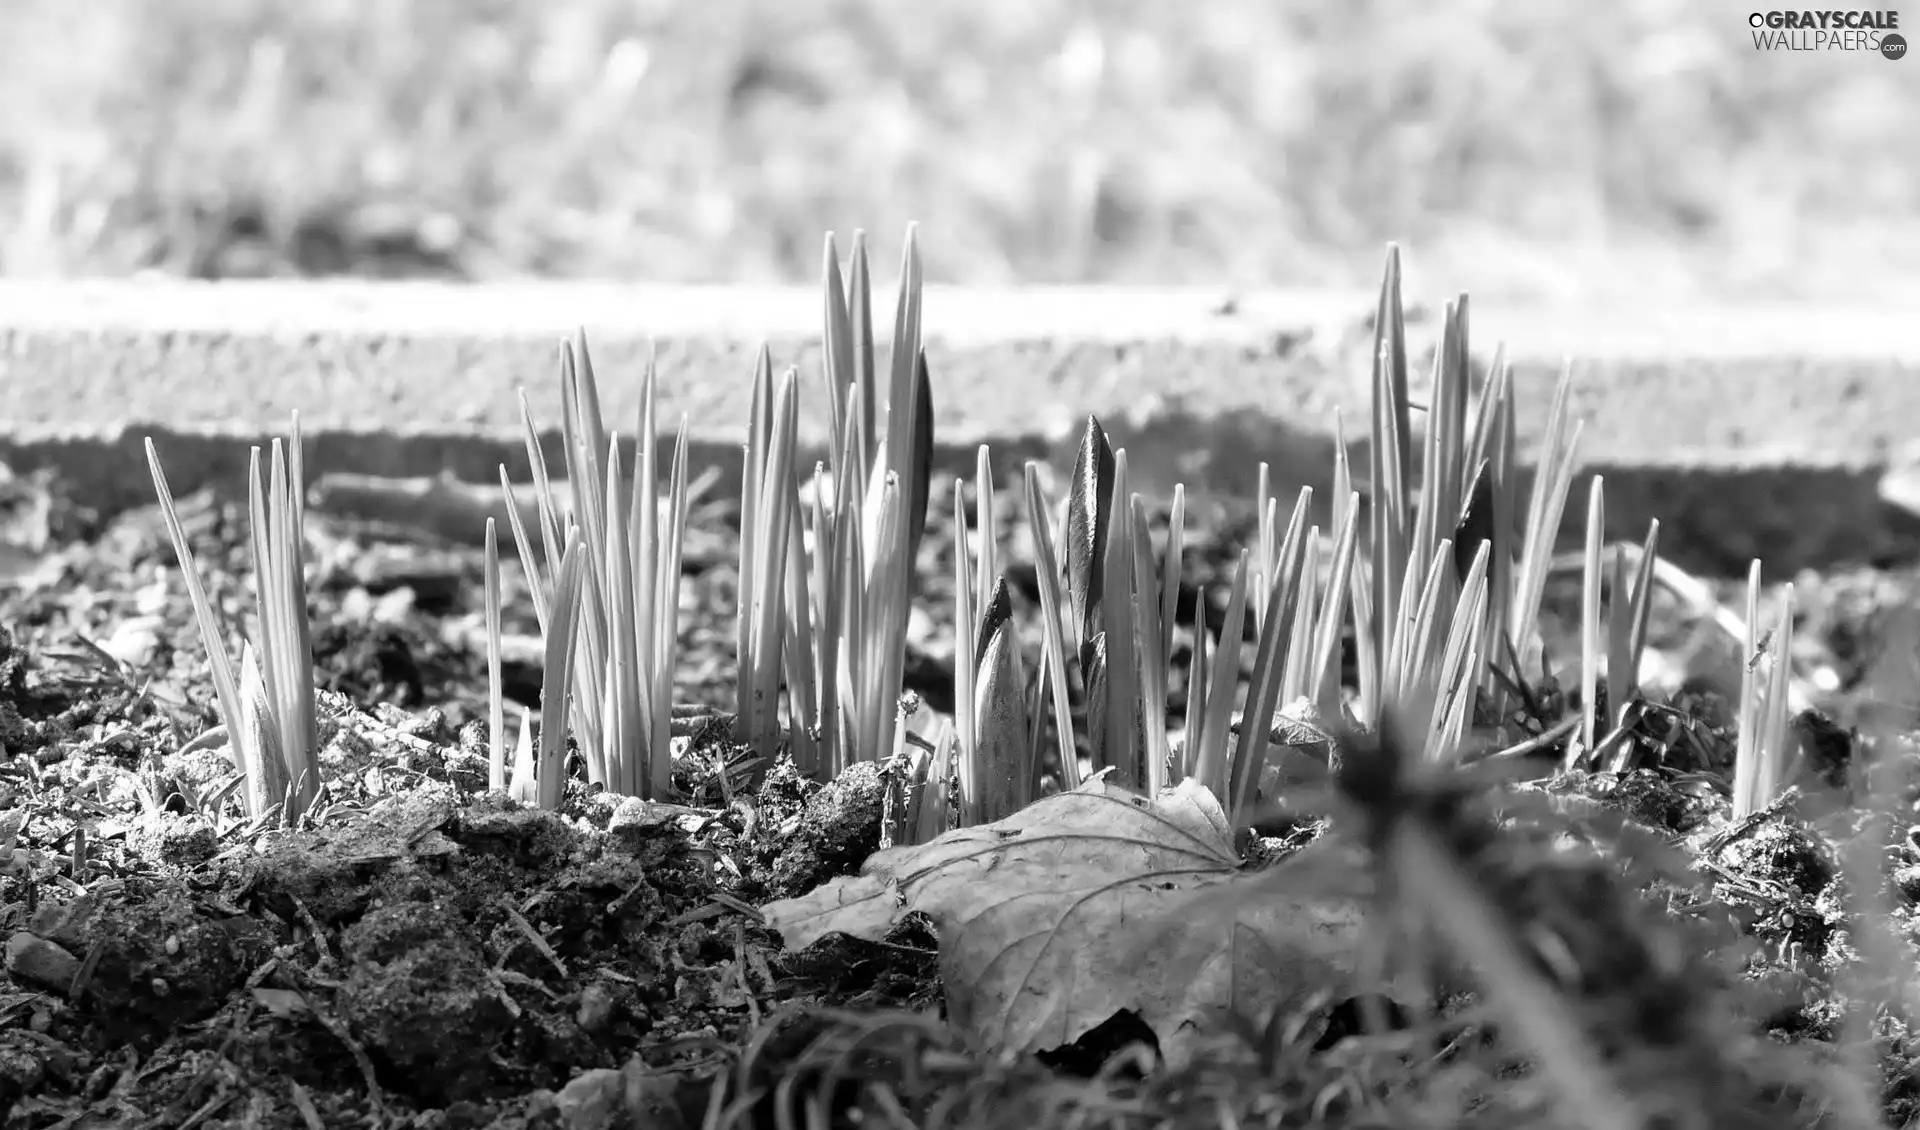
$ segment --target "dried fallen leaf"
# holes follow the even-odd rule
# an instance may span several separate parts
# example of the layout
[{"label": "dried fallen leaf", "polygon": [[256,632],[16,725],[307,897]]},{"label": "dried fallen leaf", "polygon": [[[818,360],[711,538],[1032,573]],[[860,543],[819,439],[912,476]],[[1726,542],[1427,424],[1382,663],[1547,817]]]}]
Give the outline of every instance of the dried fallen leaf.
[{"label": "dried fallen leaf", "polygon": [[1358,900],[1262,881],[1258,899],[1236,898],[1223,885],[1250,878],[1233,849],[1230,824],[1214,795],[1191,779],[1151,800],[1109,783],[1102,776],[997,822],[952,832],[926,844],[881,851],[856,875],[762,909],[789,948],[800,951],[831,932],[877,941],[909,912],[926,913],[941,938],[941,968],[951,1020],[979,1043],[1022,1052],[1067,1045],[1122,1010],[1132,1010],[1153,1028],[1169,1063],[1186,1063],[1199,1036],[1230,1009],[1256,1015],[1350,978],[1360,923]]}]

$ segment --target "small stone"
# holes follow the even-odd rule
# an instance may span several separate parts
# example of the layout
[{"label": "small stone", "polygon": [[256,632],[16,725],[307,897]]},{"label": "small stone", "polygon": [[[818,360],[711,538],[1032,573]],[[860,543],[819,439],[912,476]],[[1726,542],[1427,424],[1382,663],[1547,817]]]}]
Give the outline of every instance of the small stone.
[{"label": "small stone", "polygon": [[1893,873],[1892,878],[1895,886],[1910,903],[1920,904],[1920,865],[1907,865],[1896,869]]},{"label": "small stone", "polygon": [[565,1085],[555,1096],[555,1105],[567,1130],[611,1130],[624,1124],[624,1099],[625,1085],[622,1070],[603,1068],[583,1072]]},{"label": "small stone", "polygon": [[590,1033],[597,1033],[606,1029],[611,1023],[618,1001],[618,995],[614,986],[603,980],[595,980],[583,990],[576,1014],[576,1021],[582,1029]]},{"label": "small stone", "polygon": [[79,959],[62,947],[32,933],[21,931],[10,936],[6,946],[5,963],[8,973],[17,980],[33,984],[47,990],[64,994],[70,989],[81,966]]},{"label": "small stone", "polygon": [[688,817],[699,818],[702,814],[697,810],[686,806],[627,797],[621,800],[610,816],[607,831],[611,834],[665,830],[678,824]]}]

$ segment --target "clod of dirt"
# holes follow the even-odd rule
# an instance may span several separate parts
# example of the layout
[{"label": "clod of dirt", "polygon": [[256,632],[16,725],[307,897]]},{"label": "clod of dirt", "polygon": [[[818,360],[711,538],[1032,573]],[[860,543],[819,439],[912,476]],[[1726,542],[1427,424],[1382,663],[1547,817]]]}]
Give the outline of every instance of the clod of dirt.
[{"label": "clod of dirt", "polygon": [[488,964],[464,916],[450,914],[445,893],[429,876],[398,877],[380,885],[380,901],[342,932],[340,957],[350,970],[336,998],[341,1017],[358,1037],[377,1050],[385,1067],[412,1077],[414,1094],[438,1106],[483,1088],[492,1072],[492,1057],[511,1032],[515,1010],[511,998],[496,988]]},{"label": "clod of dirt", "polygon": [[62,989],[83,1015],[111,1025],[136,1044],[153,1044],[178,1028],[210,1017],[268,955],[271,940],[255,923],[205,905],[184,885],[165,881],[144,892],[130,888],[106,895],[83,895],[62,906],[44,906],[28,925],[29,933],[73,955],[85,955],[82,969]]},{"label": "clod of dirt", "polygon": [[1813,958],[1824,956],[1846,917],[1846,898],[1839,897],[1838,862],[1833,847],[1811,828],[1791,814],[1763,816],[1712,852],[1707,860],[1717,877],[1713,891],[1744,920],[1750,936],[1773,944],[1795,947]]},{"label": "clod of dirt", "polygon": [[396,865],[415,867],[426,862],[443,861],[460,851],[440,830],[453,818],[450,798],[427,787],[377,807],[365,818],[340,826],[319,829],[313,837],[283,840],[251,864],[243,887],[248,894],[264,899],[272,911],[287,921],[308,917],[333,923],[357,916],[374,897],[370,882]]},{"label": "clod of dirt", "polygon": [[882,765],[863,761],[847,768],[842,774],[813,794],[789,827],[762,828],[772,841],[768,846],[777,854],[767,886],[778,897],[793,897],[813,889],[835,877],[853,874],[879,848],[888,783]]},{"label": "clod of dirt", "polygon": [[212,859],[219,849],[218,835],[212,825],[200,815],[190,815],[175,819],[161,817],[157,822],[159,826],[151,831],[153,855],[161,862],[174,868],[189,869]]},{"label": "clod of dirt", "polygon": [[[137,836],[147,852],[174,843],[197,891],[217,884],[225,894],[193,896],[183,879],[142,880],[121,893],[46,906],[8,945],[12,978],[62,994],[79,981],[74,1018],[54,1031],[77,1048],[118,1045],[137,1032],[154,1057],[194,1056],[198,1032],[230,1049],[221,1053],[261,1080],[291,1078],[321,1096],[351,1085],[445,1111],[452,1126],[462,1104],[484,1107],[564,1084],[578,1069],[608,1066],[649,1040],[656,1045],[728,1024],[747,1010],[740,947],[687,912],[710,904],[711,881],[680,833],[634,839],[602,835],[571,815],[522,809],[495,795],[466,800],[455,788],[427,780],[362,812],[338,806],[317,827],[279,836],[259,854],[224,864],[222,856],[197,860],[210,832],[196,816]],[[7,1045],[0,1043],[0,1090],[33,1080],[7,1067]]]},{"label": "clod of dirt", "polygon": [[203,744],[192,744],[176,752],[160,754],[159,760],[159,781],[164,795],[181,794],[197,797],[211,796],[238,772],[227,750],[227,744],[223,737]]},{"label": "clod of dirt", "polygon": [[1766,820],[1722,847],[1717,855],[1717,862],[1747,880],[1779,885],[1798,897],[1810,901],[1818,897],[1833,880],[1838,868],[1831,849],[1811,828],[1785,816]]},{"label": "clod of dirt", "polygon": [[18,931],[8,939],[5,956],[6,971],[15,979],[54,992],[65,993],[72,985],[81,968],[81,961],[65,948],[27,931]]},{"label": "clod of dirt", "polygon": [[1606,802],[1625,811],[1630,818],[1643,825],[1673,834],[1687,834],[1702,826],[1718,807],[1718,797],[1709,791],[1687,787],[1673,777],[1655,771],[1642,769],[1619,775],[1605,797]]}]

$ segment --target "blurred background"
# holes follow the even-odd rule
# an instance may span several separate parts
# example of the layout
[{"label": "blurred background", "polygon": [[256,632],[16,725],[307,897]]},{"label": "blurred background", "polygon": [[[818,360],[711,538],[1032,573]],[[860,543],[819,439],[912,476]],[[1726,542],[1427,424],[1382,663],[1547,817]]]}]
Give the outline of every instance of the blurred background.
[{"label": "blurred background", "polygon": [[800,282],[816,277],[823,231],[866,227],[888,261],[908,220],[921,220],[932,280],[963,283],[1142,282],[1234,286],[1371,285],[1388,239],[1408,245],[1415,273],[1448,292],[1572,301],[1622,296],[1863,299],[1915,294],[1920,252],[1920,62],[1861,52],[1756,52],[1742,7],[1719,0],[1543,0],[1501,5],[1471,0],[369,0],[0,0],[0,273],[23,278],[151,272],[191,276],[605,277],[686,282]]}]

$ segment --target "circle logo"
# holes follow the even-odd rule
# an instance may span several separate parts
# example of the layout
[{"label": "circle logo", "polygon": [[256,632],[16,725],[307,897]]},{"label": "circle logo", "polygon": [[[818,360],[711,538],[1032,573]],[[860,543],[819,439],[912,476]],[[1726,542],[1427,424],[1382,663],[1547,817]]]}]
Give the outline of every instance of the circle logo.
[{"label": "circle logo", "polygon": [[1880,44],[1880,50],[1884,57],[1890,60],[1895,60],[1903,58],[1906,52],[1907,45],[1905,39],[1899,33],[1891,33],[1881,37]]}]

